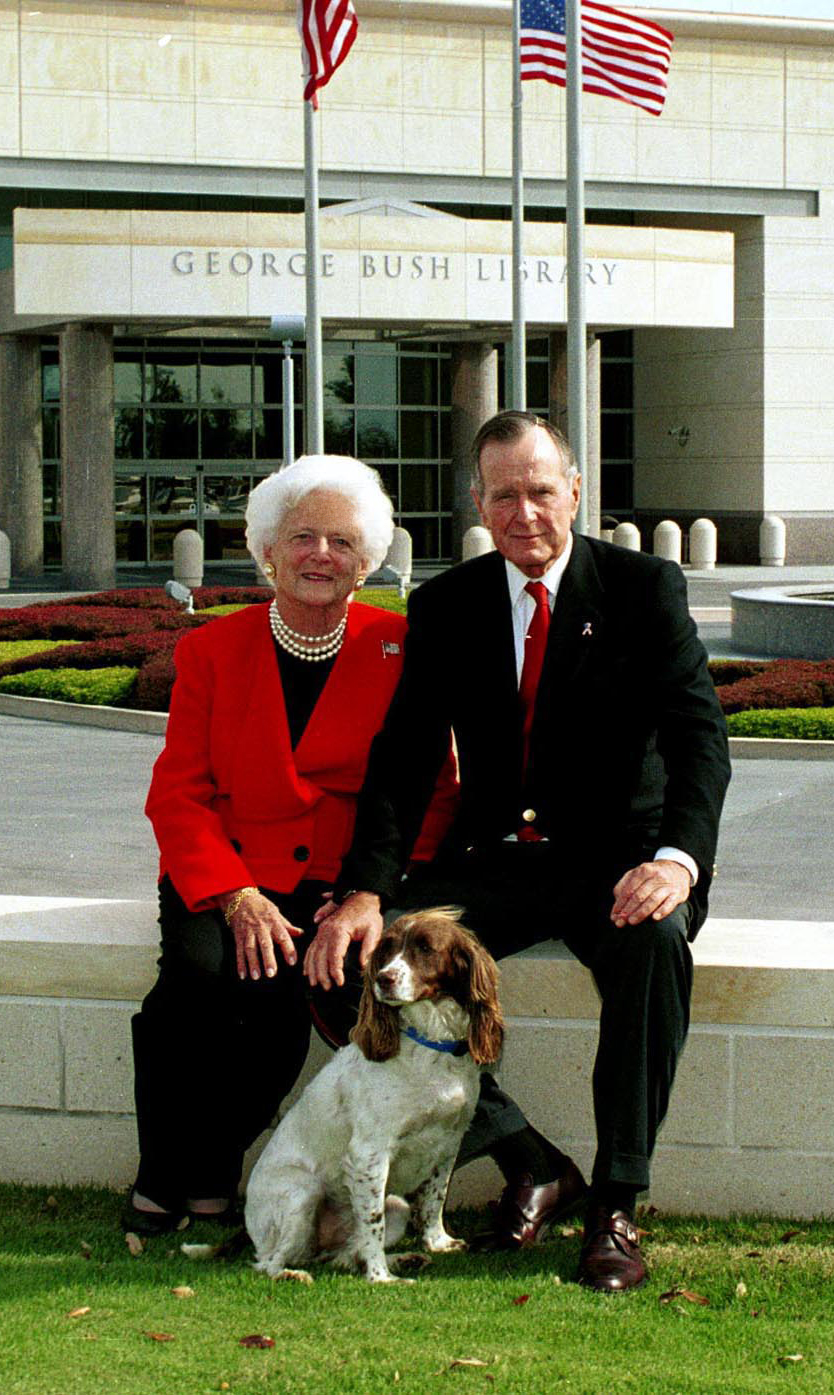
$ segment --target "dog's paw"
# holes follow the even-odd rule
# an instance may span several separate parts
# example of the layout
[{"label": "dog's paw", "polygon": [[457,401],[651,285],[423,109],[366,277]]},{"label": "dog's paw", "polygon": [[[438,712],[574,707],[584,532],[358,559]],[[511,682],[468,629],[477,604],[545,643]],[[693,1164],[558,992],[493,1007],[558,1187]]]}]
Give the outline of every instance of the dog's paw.
[{"label": "dog's paw", "polygon": [[285,1268],[270,1276],[275,1281],[282,1281],[295,1282],[308,1285],[312,1285],[314,1281],[313,1277],[308,1271]]},{"label": "dog's paw", "polygon": [[427,1247],[432,1254],[455,1253],[467,1251],[468,1246],[465,1240],[447,1235],[433,1238],[430,1242],[427,1242]]},{"label": "dog's paw", "polygon": [[420,1252],[406,1252],[389,1256],[389,1265],[397,1270],[398,1274],[402,1271],[411,1272],[418,1272],[430,1265],[431,1261],[430,1255]]}]

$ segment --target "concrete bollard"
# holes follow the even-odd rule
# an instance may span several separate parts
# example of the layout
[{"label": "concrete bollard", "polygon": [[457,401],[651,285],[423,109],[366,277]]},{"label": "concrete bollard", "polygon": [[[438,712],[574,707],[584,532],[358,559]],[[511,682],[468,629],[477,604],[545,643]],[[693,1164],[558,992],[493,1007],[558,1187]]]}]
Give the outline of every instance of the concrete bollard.
[{"label": "concrete bollard", "polygon": [[786,526],[784,521],[779,515],[767,514],[762,519],[759,530],[759,553],[761,565],[779,567],[784,566],[786,555]]},{"label": "concrete bollard", "polygon": [[699,518],[692,523],[689,532],[689,563],[691,568],[701,570],[714,570],[717,559],[717,528],[713,521],[707,518]]},{"label": "concrete bollard", "polygon": [[0,589],[8,589],[10,581],[11,571],[11,546],[9,537],[4,531],[0,530]]},{"label": "concrete bollard", "polygon": [[202,585],[204,549],[202,539],[195,529],[187,528],[179,531],[175,536],[173,542],[173,563],[174,579],[193,589]]},{"label": "concrete bollard", "polygon": [[675,521],[666,519],[657,524],[653,533],[653,555],[681,564],[682,552],[682,535],[680,527]]},{"label": "concrete bollard", "polygon": [[405,528],[398,526],[394,528],[392,542],[384,564],[396,573],[398,577],[398,587],[400,596],[404,597],[411,582],[412,566],[412,541],[410,533]]},{"label": "concrete bollard", "polygon": [[600,540],[613,543],[614,539],[614,533],[617,526],[617,518],[607,515],[603,515],[600,520],[600,527],[599,536]]},{"label": "concrete bollard", "polygon": [[464,534],[462,542],[462,560],[466,561],[495,550],[494,543],[490,531],[482,525],[473,525],[468,528]]},{"label": "concrete bollard", "polygon": [[635,524],[628,522],[622,522],[615,528],[612,541],[617,545],[632,550],[640,551],[641,547],[640,531]]}]

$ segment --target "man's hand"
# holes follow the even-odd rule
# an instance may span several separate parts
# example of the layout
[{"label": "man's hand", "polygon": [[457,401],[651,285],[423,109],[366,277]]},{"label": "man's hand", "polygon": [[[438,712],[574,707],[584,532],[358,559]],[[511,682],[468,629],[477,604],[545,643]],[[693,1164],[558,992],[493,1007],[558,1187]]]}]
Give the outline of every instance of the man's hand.
[{"label": "man's hand", "polygon": [[361,942],[360,964],[364,968],[381,937],[383,925],[379,896],[373,893],[359,891],[352,893],[337,909],[321,908],[316,915],[319,926],[316,936],[308,948],[304,963],[304,972],[311,985],[328,990],[334,985],[341,987],[344,983],[343,962],[351,941]]},{"label": "man's hand", "polygon": [[614,887],[615,898],[610,918],[619,929],[627,925],[636,925],[649,918],[661,921],[688,898],[691,887],[690,873],[682,864],[671,860],[662,859],[643,863],[627,872]]},{"label": "man's hand", "polygon": [[[235,940],[236,959],[238,975],[242,980],[248,976],[255,980],[260,978],[262,968],[268,978],[274,977],[278,967],[273,946],[278,946],[286,963],[291,966],[295,964],[297,957],[292,938],[302,935],[303,931],[286,920],[268,898],[253,890],[243,898],[231,918],[229,926]],[[229,893],[217,899],[222,910],[230,903],[235,893]]]}]

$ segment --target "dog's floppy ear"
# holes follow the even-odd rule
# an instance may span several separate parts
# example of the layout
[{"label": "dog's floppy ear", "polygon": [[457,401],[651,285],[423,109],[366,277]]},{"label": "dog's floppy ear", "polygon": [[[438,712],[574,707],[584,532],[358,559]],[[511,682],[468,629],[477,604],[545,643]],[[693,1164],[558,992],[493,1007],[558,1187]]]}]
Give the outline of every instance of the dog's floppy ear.
[{"label": "dog's floppy ear", "polygon": [[400,1046],[400,1036],[398,1014],[394,1009],[378,1001],[373,992],[373,976],[375,972],[372,958],[366,970],[357,1023],[350,1033],[351,1041],[356,1044],[367,1060],[384,1062],[398,1054]]},{"label": "dog's floppy ear", "polygon": [[466,965],[468,976],[466,1003],[469,1014],[469,1051],[475,1063],[481,1065],[494,1063],[499,1059],[503,1045],[504,1023],[498,997],[498,971],[494,960],[471,932],[463,932],[460,951]]}]

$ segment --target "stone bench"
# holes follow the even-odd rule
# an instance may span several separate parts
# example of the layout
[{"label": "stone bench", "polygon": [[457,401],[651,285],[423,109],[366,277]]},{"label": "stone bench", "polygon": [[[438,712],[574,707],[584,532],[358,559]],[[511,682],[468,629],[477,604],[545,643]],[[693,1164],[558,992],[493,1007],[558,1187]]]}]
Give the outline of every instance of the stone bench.
[{"label": "stone bench", "polygon": [[[834,924],[711,920],[696,943],[692,1030],[655,1160],[651,1199],[664,1209],[718,1214],[752,1210],[804,1217],[834,1213]],[[48,1183],[89,1181],[120,1187],[132,1180],[136,1163],[129,1018],[153,980],[157,946],[154,902],[0,897],[0,1180]],[[502,996],[509,1029],[501,1080],[533,1120],[588,1169],[594,1152],[590,1080],[599,1003],[590,976],[560,944],[550,943],[503,961]],[[452,1204],[480,1204],[498,1192],[499,1178],[491,1163],[478,1161],[453,1179]],[[303,1080],[326,1059],[327,1051],[315,1041]]]}]

